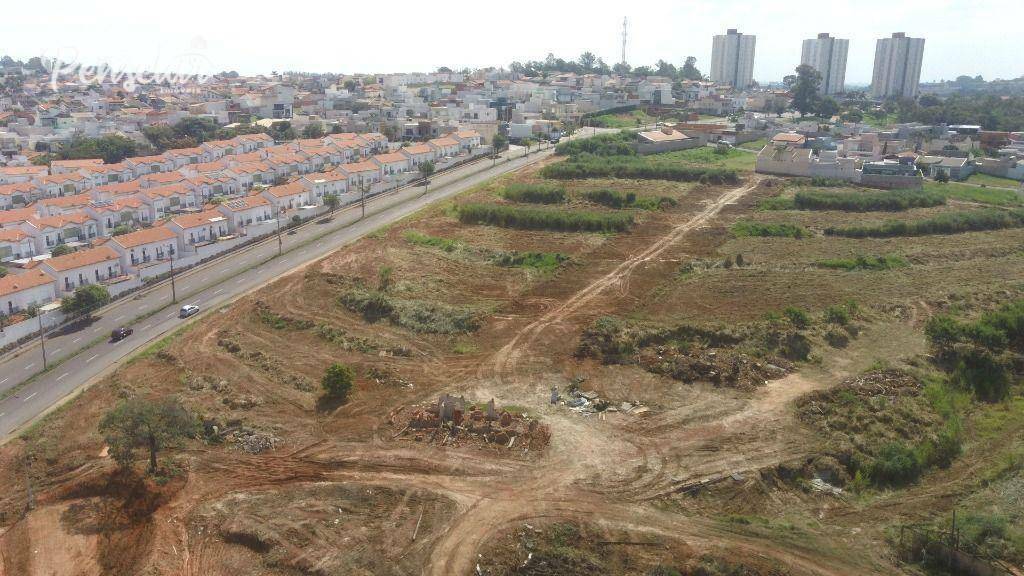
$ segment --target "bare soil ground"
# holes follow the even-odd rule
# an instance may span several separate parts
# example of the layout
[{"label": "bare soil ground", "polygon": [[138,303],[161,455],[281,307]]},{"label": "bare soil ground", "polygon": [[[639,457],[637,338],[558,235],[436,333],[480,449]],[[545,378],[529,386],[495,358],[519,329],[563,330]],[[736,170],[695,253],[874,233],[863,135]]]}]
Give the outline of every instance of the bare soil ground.
[{"label": "bare soil ground", "polygon": [[[697,575],[739,566],[749,574],[888,574],[900,572],[883,530],[919,505],[883,495],[860,501],[801,491],[793,482],[821,446],[816,430],[795,416],[795,406],[803,396],[829,388],[875,363],[912,361],[927,351],[920,327],[934,311],[996,298],[1018,289],[1023,266],[1020,231],[900,240],[731,238],[727,228],[739,218],[798,221],[813,228],[867,217],[836,213],[780,214],[754,211],[757,199],[776,193],[751,174],[737,187],[608,180],[570,183],[570,207],[604,211],[577,198],[581,190],[609,187],[678,200],[671,209],[637,212],[638,226],[616,235],[527,231],[459,224],[448,204],[433,208],[381,231],[203,318],[167,344],[150,350],[0,451],[0,529],[0,574],[433,574],[645,574],[661,565]],[[813,357],[791,373],[749,390],[681,382],[634,364],[605,364],[574,356],[582,333],[605,315],[658,325],[754,322],[789,305],[800,305],[816,318],[824,308],[854,298],[861,304],[860,331],[845,349],[832,349],[816,338]],[[119,477],[96,428],[100,416],[121,398],[173,394],[219,433],[216,442],[192,441],[167,456],[169,482]],[[481,406],[491,399],[520,418],[523,437],[532,420],[543,426],[546,441],[510,452],[491,446],[491,431],[465,442],[417,440],[404,427],[443,393]],[[391,269],[388,297],[468,309],[481,318],[480,330],[466,334],[418,333],[386,320],[369,321],[339,301],[354,286],[377,287],[382,267]],[[571,258],[554,272],[499,266],[462,249],[449,252],[406,241],[409,230],[491,251],[559,252]],[[576,384],[616,404],[630,400],[650,408],[645,414],[579,412],[549,401],[553,386],[564,392]],[[849,273],[812,267],[815,260],[864,253],[901,253],[913,263],[907,270]],[[326,409],[317,402],[323,370],[334,361],[351,365],[357,377],[349,402]],[[949,501],[960,463],[911,491],[922,507]],[[740,254],[748,265],[681,274],[684,264]],[[473,191],[470,200],[495,202],[502,183],[537,179],[530,170]],[[24,516],[27,477],[33,481],[36,509]]]}]

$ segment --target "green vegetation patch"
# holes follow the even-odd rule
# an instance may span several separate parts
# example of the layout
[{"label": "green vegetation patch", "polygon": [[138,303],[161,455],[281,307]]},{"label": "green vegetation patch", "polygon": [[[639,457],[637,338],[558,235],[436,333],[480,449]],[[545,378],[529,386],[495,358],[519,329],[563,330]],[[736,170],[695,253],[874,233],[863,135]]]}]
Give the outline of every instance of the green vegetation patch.
[{"label": "green vegetation patch", "polygon": [[503,205],[473,204],[463,204],[458,209],[458,219],[465,224],[484,224],[502,227],[532,230],[545,230],[575,232],[617,232],[628,230],[634,223],[634,216],[629,213],[607,213],[545,209]]},{"label": "green vegetation patch", "polygon": [[882,211],[899,211],[915,208],[940,206],[946,203],[942,195],[923,191],[878,191],[832,192],[809,190],[798,192],[793,199],[793,207],[800,210],[831,210],[857,212]]},{"label": "green vegetation patch", "polygon": [[413,230],[408,230],[403,235],[404,239],[411,244],[418,246],[433,248],[449,253],[455,252],[466,247],[465,243],[457,240],[440,237],[432,236]]},{"label": "green vegetation patch", "polygon": [[806,238],[813,235],[810,231],[803,227],[798,225],[783,223],[763,223],[748,221],[743,221],[735,223],[730,230],[735,237],[782,237],[798,239]]},{"label": "green vegetation patch", "polygon": [[555,270],[562,264],[571,259],[567,255],[559,253],[529,252],[525,252],[509,251],[496,253],[489,259],[494,265],[505,267],[511,267],[535,269],[544,272],[551,272]]},{"label": "green vegetation patch", "polygon": [[891,221],[875,226],[830,227],[825,230],[825,235],[855,238],[879,238],[941,234],[950,234],[1024,227],[1024,209],[1010,210],[985,209],[972,211],[951,212],[920,220],[908,221]]},{"label": "green vegetation patch", "polygon": [[565,191],[562,186],[554,184],[538,184],[514,183],[505,187],[500,195],[507,200],[514,202],[540,204],[559,204],[564,202],[566,197]]},{"label": "green vegetation patch", "polygon": [[635,148],[636,134],[629,131],[622,131],[615,133],[598,135],[588,138],[569,140],[558,144],[555,149],[556,155],[569,156],[578,156],[584,154],[599,156],[631,156],[636,154]]},{"label": "green vegetation patch", "polygon": [[678,201],[670,197],[662,196],[658,198],[640,197],[634,192],[623,193],[618,191],[607,189],[599,189],[586,192],[581,195],[588,201],[615,209],[634,208],[649,210],[656,210],[676,206]]},{"label": "green vegetation patch", "polygon": [[733,184],[739,181],[736,170],[720,168],[704,168],[683,165],[652,157],[611,156],[603,157],[588,155],[581,155],[565,161],[548,165],[541,170],[541,175],[547,178],[563,180],[574,180],[592,178],[616,178],[650,180],[661,180],[715,184]]},{"label": "green vegetation patch", "polygon": [[395,298],[383,291],[360,288],[353,288],[342,295],[339,300],[344,307],[363,316],[369,323],[385,319],[396,325],[421,333],[453,334],[473,332],[480,328],[480,321],[475,311],[464,307],[458,307],[440,303]]},{"label": "green vegetation patch", "polygon": [[999,206],[1019,206],[1024,205],[1024,198],[1017,190],[1009,189],[973,186],[954,182],[944,183],[932,181],[925,181],[923,187],[925,191],[941,195],[948,199],[989,204]]}]

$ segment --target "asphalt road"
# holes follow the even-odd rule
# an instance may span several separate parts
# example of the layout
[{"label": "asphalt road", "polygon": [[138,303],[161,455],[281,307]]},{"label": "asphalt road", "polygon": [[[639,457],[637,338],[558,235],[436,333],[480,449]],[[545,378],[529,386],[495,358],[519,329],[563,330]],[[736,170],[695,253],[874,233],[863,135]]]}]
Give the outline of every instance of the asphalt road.
[{"label": "asphalt road", "polygon": [[[36,344],[0,361],[0,407],[0,443],[8,441],[15,432],[49,410],[137,350],[205,314],[214,314],[227,303],[294,269],[328,254],[383,226],[396,221],[440,199],[455,195],[496,176],[525,166],[551,154],[549,148],[522,157],[522,149],[512,149],[496,166],[488,159],[433,176],[427,195],[420,186],[409,186],[367,201],[367,215],[362,219],[359,204],[339,209],[329,223],[312,222],[297,229],[294,235],[282,234],[282,255],[278,256],[278,239],[274,237],[216,259],[205,265],[176,275],[177,303],[172,302],[170,283],[164,283],[111,304],[91,325],[66,333],[52,332],[45,341],[49,369],[43,373],[42,349]],[[186,303],[201,306],[200,314],[187,320],[178,319],[179,308]],[[109,342],[111,330],[121,326],[132,327],[134,334],[118,342]]]}]

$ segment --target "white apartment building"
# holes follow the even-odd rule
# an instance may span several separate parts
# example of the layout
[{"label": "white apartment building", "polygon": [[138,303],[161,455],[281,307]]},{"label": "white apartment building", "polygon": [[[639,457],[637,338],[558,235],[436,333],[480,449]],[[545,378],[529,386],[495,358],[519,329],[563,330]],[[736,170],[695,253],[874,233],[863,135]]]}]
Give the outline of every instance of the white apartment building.
[{"label": "white apartment building", "polygon": [[872,96],[879,99],[896,98],[915,98],[918,93],[923,57],[925,38],[908,38],[904,32],[893,33],[892,38],[885,38],[877,40],[871,91]]},{"label": "white apartment building", "polygon": [[803,41],[801,59],[801,64],[811,66],[821,74],[820,93],[826,95],[838,94],[844,91],[845,77],[849,44],[849,40],[834,38],[827,33],[820,33],[816,39],[807,39]]},{"label": "white apartment building", "polygon": [[755,52],[756,36],[742,34],[735,29],[729,29],[725,35],[714,35],[710,76],[712,81],[721,84],[727,84],[738,90],[743,90],[750,86],[753,80],[753,69]]}]

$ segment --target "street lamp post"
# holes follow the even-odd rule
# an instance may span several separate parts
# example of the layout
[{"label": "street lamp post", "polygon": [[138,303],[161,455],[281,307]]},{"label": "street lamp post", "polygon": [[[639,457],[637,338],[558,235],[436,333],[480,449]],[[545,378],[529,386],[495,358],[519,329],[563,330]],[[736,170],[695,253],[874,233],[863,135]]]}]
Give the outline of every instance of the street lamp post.
[{"label": "street lamp post", "polygon": [[277,237],[279,248],[279,256],[283,255],[283,242],[281,234],[281,222],[282,212],[279,206],[278,208],[277,221]]}]

